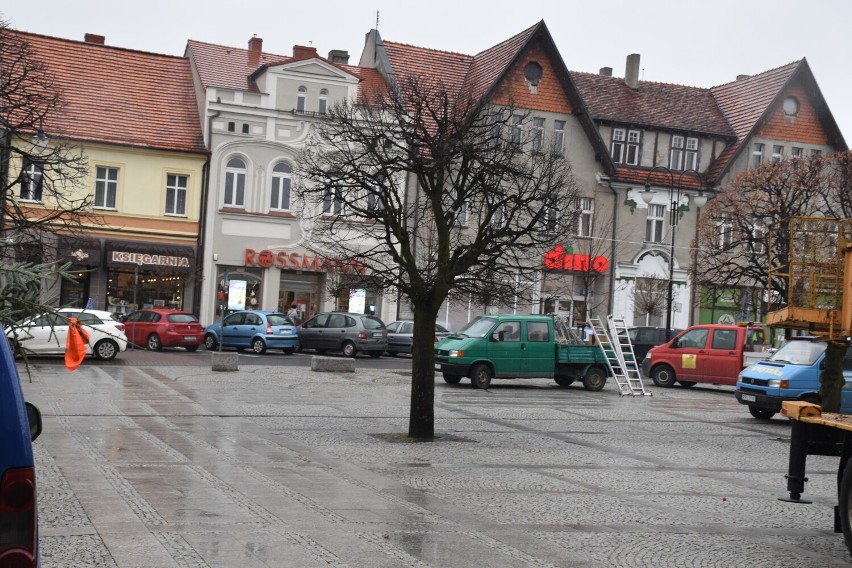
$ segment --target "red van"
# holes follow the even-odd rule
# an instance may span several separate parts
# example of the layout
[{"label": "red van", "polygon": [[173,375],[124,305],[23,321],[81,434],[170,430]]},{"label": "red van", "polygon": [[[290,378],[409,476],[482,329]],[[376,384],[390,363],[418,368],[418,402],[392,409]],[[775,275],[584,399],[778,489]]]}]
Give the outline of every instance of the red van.
[{"label": "red van", "polygon": [[657,386],[670,387],[678,382],[685,387],[690,387],[699,382],[732,385],[736,384],[739,373],[745,367],[768,356],[762,352],[767,348],[763,327],[752,324],[733,325],[713,324],[690,326],[669,342],[653,348],[649,351],[642,363],[642,373],[651,378]]}]

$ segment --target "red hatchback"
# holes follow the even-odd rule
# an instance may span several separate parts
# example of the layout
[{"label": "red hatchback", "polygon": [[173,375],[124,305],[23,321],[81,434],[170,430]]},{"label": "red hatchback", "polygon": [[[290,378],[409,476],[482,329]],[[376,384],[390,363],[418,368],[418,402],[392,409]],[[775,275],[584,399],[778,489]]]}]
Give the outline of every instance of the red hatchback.
[{"label": "red hatchback", "polygon": [[159,351],[164,347],[184,347],[187,351],[194,352],[203,344],[204,330],[195,316],[188,312],[162,308],[141,309],[128,315],[124,321],[126,334],[129,342],[138,346],[143,346],[152,351]]}]

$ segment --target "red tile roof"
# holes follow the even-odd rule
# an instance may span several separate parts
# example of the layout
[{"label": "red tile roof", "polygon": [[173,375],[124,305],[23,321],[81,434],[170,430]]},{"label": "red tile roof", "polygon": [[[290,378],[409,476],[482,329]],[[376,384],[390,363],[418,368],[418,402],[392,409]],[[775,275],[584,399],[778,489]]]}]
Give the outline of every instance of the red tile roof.
[{"label": "red tile roof", "polygon": [[622,78],[570,71],[570,73],[594,120],[659,128],[724,137],[733,137],[735,133],[718,107],[710,90],[672,84],[640,81],[637,89],[630,88]]},{"label": "red tile roof", "polygon": [[187,44],[186,53],[195,64],[201,84],[205,89],[210,87],[253,92],[258,92],[257,84],[251,79],[268,67],[287,64],[308,59],[318,59],[342,70],[359,79],[359,97],[382,90],[386,87],[385,81],[376,70],[354,66],[334,63],[320,56],[301,56],[297,58],[267,53],[252,53],[247,49],[236,48],[191,40]]},{"label": "red tile roof", "polygon": [[514,60],[518,57],[522,50],[543,24],[541,22],[512,37],[474,56],[466,81],[472,96],[477,97],[483,96],[492,88]]},{"label": "red tile roof", "polygon": [[383,44],[394,74],[399,79],[407,75],[425,78],[433,78],[440,79],[449,90],[461,91],[463,85],[473,60],[472,56],[456,53],[424,48],[401,43],[384,41]]},{"label": "red tile roof", "polygon": [[34,58],[44,62],[61,91],[64,105],[45,121],[44,129],[52,136],[146,148],[205,153],[189,62],[186,58],[155,54],[10,30],[28,42]]}]

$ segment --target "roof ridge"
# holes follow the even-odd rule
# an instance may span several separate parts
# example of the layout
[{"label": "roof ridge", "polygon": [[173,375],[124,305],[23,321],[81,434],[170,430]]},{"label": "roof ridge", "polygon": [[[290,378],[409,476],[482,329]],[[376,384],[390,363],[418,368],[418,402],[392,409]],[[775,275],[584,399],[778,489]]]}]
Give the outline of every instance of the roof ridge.
[{"label": "roof ridge", "polygon": [[[681,87],[690,89],[694,89],[706,91],[710,91],[713,87],[703,87],[695,85],[689,85],[685,84],[659,81],[638,80],[639,85],[645,84],[648,85],[656,85],[676,87]],[[569,70],[570,74],[585,75],[593,77],[599,77],[604,80],[620,81],[623,82],[624,78],[610,75],[602,75],[598,73],[590,72]]]},{"label": "roof ridge", "polygon": [[723,87],[734,84],[743,84],[743,83],[751,80],[758,79],[770,73],[775,72],[790,67],[796,67],[805,61],[804,56],[803,58],[774,68],[763,71],[754,75],[750,75],[742,79],[738,79],[710,87],[712,89]]},{"label": "roof ridge", "polygon": [[474,57],[478,57],[480,55],[493,50],[503,45],[513,41],[525,34],[531,33],[534,29],[542,25],[543,20],[540,21],[529,27],[500,42],[481,51],[474,55]]},{"label": "roof ridge", "polygon": [[382,41],[384,44],[388,44],[408,47],[415,48],[415,49],[452,55],[457,55],[462,56],[467,58],[471,58],[475,57],[472,55],[454,51],[443,50],[419,46],[407,43],[401,42],[388,41],[383,39]]},{"label": "roof ridge", "polygon": [[145,55],[182,60],[186,58],[182,55],[174,55],[148,51],[106,44],[89,42],[84,40],[77,40],[42,34],[15,29],[10,28],[9,31],[21,35],[34,37],[49,40],[80,45],[93,48],[106,49],[133,53]]}]

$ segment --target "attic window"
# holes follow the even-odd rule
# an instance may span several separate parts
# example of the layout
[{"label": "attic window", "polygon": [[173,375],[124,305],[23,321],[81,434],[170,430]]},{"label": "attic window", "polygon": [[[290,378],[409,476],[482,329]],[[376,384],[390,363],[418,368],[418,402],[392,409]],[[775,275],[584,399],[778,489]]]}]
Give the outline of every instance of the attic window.
[{"label": "attic window", "polygon": [[788,96],[783,102],[783,110],[786,116],[790,117],[794,117],[798,114],[800,106],[797,98],[792,96]]},{"label": "attic window", "polygon": [[543,73],[541,65],[534,61],[529,61],[524,68],[524,75],[527,86],[532,94],[537,94],[537,88],[541,80]]}]

